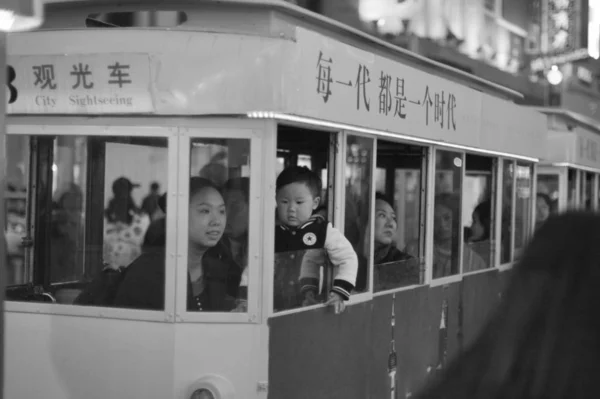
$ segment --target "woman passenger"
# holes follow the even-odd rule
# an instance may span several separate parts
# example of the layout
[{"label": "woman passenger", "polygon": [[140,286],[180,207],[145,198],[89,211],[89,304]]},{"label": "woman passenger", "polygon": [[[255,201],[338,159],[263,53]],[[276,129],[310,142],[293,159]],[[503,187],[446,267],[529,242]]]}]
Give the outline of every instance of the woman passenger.
[{"label": "woman passenger", "polygon": [[[458,230],[459,210],[460,202],[458,197],[450,193],[442,193],[435,196],[434,219],[434,242],[433,265],[433,278],[439,278],[457,274],[459,272],[458,267]],[[463,271],[467,272],[486,268],[486,262],[468,246],[464,246],[463,257]]]},{"label": "woman passenger", "polygon": [[600,398],[598,355],[600,351],[600,324],[597,319],[600,305],[600,245],[600,215],[589,212],[570,212],[559,216],[550,216],[535,234],[520,260],[511,273],[502,301],[470,345],[415,398],[422,399],[456,399],[471,398],[502,399],[506,398],[525,399]]},{"label": "woman passenger", "polygon": [[536,198],[536,224],[535,229],[537,230],[548,218],[551,212],[552,205],[552,201],[550,197],[546,194],[542,193],[537,193]]},{"label": "woman passenger", "polygon": [[397,221],[396,214],[389,200],[382,193],[376,193],[375,209],[374,248],[375,252],[374,257],[374,290],[379,291],[419,283],[419,270],[416,258],[398,249],[394,240],[397,229]]},{"label": "woman passenger", "polygon": [[491,210],[491,202],[488,200],[482,202],[474,208],[472,215],[472,223],[470,229],[470,235],[466,241],[468,246],[472,249],[483,259],[487,267],[489,264],[491,253]]},{"label": "woman passenger", "polygon": [[[194,177],[190,179],[188,238],[187,308],[191,311],[230,311],[234,308],[242,271],[240,266],[236,263],[228,250],[221,241],[226,224],[225,204],[223,198],[214,184],[204,178]],[[165,260],[164,246],[161,250],[145,252],[129,266],[124,280],[119,288],[115,300],[115,306],[141,309],[164,310]]]}]

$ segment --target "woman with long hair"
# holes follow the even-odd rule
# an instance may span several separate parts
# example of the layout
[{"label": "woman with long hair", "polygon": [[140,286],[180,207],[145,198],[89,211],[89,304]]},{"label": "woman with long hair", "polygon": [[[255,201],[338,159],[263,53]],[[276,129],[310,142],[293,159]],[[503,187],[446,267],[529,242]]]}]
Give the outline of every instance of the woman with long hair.
[{"label": "woman with long hair", "polygon": [[600,323],[597,318],[600,304],[600,216],[592,213],[571,212],[563,215],[549,217],[536,233],[511,275],[503,300],[471,345],[416,397],[420,399],[459,399],[502,398],[521,399],[600,398],[600,385],[597,380],[600,373],[598,358],[600,351]]}]

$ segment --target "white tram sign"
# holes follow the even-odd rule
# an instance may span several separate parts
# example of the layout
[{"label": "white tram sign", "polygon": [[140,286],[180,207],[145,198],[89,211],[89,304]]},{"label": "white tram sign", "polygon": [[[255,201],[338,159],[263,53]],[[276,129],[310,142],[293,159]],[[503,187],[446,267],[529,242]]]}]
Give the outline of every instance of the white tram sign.
[{"label": "white tram sign", "polygon": [[120,114],[125,113],[148,113],[155,112],[150,87],[150,63],[148,54],[110,54],[92,54],[20,56],[10,58],[10,68],[14,69],[14,78],[8,81],[8,112],[13,113],[91,114],[98,113]]}]

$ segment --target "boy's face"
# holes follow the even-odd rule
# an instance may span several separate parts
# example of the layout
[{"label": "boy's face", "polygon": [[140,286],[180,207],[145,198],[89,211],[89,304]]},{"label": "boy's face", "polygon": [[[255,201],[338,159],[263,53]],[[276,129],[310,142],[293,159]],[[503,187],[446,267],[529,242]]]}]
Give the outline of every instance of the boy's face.
[{"label": "boy's face", "polygon": [[312,214],[312,211],[317,208],[320,201],[320,197],[313,197],[309,187],[304,183],[299,182],[286,185],[277,191],[276,197],[278,217],[283,224],[293,227],[297,227],[308,221]]}]

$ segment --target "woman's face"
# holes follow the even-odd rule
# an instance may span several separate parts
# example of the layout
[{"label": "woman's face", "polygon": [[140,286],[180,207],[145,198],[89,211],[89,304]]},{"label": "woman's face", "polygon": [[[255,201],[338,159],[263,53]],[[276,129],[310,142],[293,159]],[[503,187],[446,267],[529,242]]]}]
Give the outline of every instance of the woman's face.
[{"label": "woman's face", "polygon": [[396,215],[392,207],[384,200],[378,199],[375,205],[375,231],[374,238],[376,244],[385,245],[389,245],[392,243],[397,227]]},{"label": "woman's face", "polygon": [[471,240],[477,241],[477,240],[482,240],[485,234],[485,229],[483,224],[480,219],[479,215],[477,212],[473,212],[472,216],[471,235]]},{"label": "woman's face", "polygon": [[206,248],[215,246],[222,236],[226,225],[226,210],[224,200],[218,191],[211,187],[206,187],[201,189],[190,198],[189,221],[188,231],[190,244],[202,248]]},{"label": "woman's face", "polygon": [[549,207],[547,203],[544,199],[545,198],[537,197],[536,202],[536,221],[538,222],[542,222],[544,221],[549,217],[550,211]]},{"label": "woman's face", "polygon": [[249,220],[249,209],[246,197],[243,190],[233,189],[225,191],[225,200],[227,216],[227,222],[225,231],[227,235],[233,238],[241,237],[247,233]]},{"label": "woman's face", "polygon": [[436,239],[444,241],[452,239],[453,231],[452,233],[453,219],[452,210],[444,205],[435,205],[434,218],[434,234]]}]

